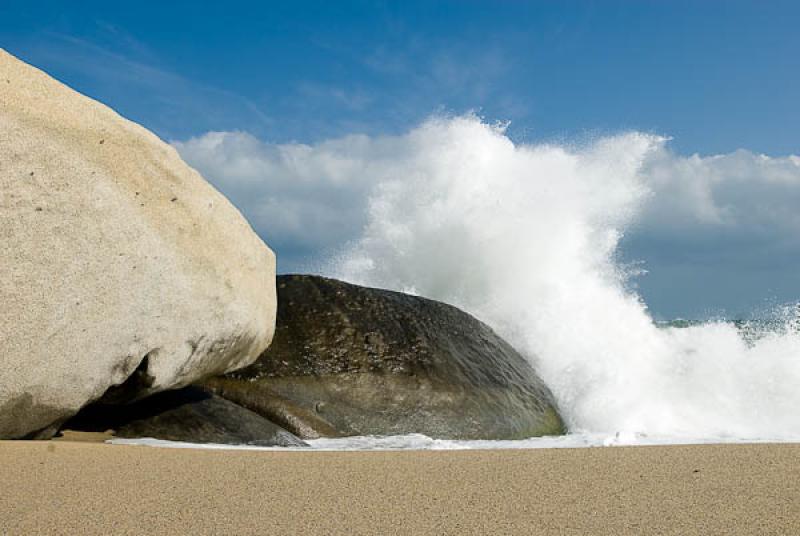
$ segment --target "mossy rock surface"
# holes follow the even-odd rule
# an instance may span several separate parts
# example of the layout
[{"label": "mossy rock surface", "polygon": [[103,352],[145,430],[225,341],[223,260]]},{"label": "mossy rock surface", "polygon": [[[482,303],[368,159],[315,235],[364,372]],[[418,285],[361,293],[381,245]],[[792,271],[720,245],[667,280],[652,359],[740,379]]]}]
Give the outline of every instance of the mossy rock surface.
[{"label": "mossy rock surface", "polygon": [[482,322],[450,305],[402,293],[362,287],[318,276],[278,275],[278,308],[276,332],[272,345],[249,367],[203,383],[219,395],[260,414],[304,438],[339,436],[420,433],[439,438],[466,439],[513,439],[564,433],[564,427],[551,393],[526,359]]}]

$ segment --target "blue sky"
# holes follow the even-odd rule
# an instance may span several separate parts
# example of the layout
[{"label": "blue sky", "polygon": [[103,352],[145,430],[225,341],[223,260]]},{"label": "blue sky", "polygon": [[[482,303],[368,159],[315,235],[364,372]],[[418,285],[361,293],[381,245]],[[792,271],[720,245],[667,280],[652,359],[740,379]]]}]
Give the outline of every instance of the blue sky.
[{"label": "blue sky", "polygon": [[[151,129],[168,141],[185,141],[213,131],[246,132],[263,144],[317,143],[354,134],[402,135],[436,112],[458,114],[474,110],[489,121],[510,121],[508,135],[517,142],[578,143],[632,129],[671,137],[670,150],[678,156],[728,154],[740,149],[780,157],[800,152],[800,2],[645,2],[467,2],[226,2],[208,6],[195,2],[28,2],[0,1],[0,46]],[[800,249],[787,230],[776,244],[765,244],[772,232],[768,226],[749,242],[739,227],[700,233],[634,232],[626,243],[625,258],[645,258],[651,274],[638,283],[651,308],[665,316],[695,316],[723,310],[736,315],[765,302],[800,299],[800,279],[795,275]],[[756,245],[766,249],[767,259],[753,267],[749,255],[731,256],[731,252]],[[301,265],[291,260],[315,253],[313,247],[294,251],[287,241],[284,270]],[[758,209],[769,213],[769,198]]]},{"label": "blue sky", "polygon": [[182,138],[209,130],[243,129],[270,141],[311,141],[355,131],[384,133],[408,128],[437,108],[458,112],[477,108],[488,117],[511,121],[516,138],[560,138],[624,128],[669,134],[680,152],[716,153],[743,148],[773,154],[796,152],[800,123],[798,52],[800,48],[800,5],[795,2],[644,2],[468,2],[229,2],[201,5],[195,2],[27,2],[4,0],[0,5],[0,38],[6,48],[169,138]]}]

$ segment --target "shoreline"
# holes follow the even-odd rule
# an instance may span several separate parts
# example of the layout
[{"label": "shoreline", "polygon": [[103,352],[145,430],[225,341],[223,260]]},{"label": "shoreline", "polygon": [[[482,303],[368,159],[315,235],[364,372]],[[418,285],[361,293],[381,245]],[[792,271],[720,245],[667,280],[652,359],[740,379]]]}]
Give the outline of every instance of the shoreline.
[{"label": "shoreline", "polygon": [[340,451],[258,451],[156,448],[63,440],[59,441],[0,441],[0,467],[4,491],[0,496],[0,534],[46,533],[51,534],[83,533],[164,534],[168,533],[305,534],[485,534],[588,533],[611,534],[661,533],[800,533],[800,443],[733,444],[506,450]]},{"label": "shoreline", "polygon": [[73,434],[68,438],[55,438],[59,440],[101,442],[105,441],[109,444],[131,446],[144,446],[164,448],[233,451],[247,450],[251,451],[346,452],[371,452],[376,451],[393,452],[436,451],[462,450],[475,451],[605,448],[663,446],[763,445],[800,444],[798,439],[725,439],[680,437],[658,438],[647,437],[633,438],[608,436],[601,434],[594,435],[568,434],[561,436],[546,436],[517,440],[466,440],[436,439],[420,434],[412,434],[389,436],[355,436],[335,438],[306,439],[307,446],[263,446],[248,444],[199,443],[148,438],[120,438],[107,433],[83,437],[81,432],[67,432]]}]

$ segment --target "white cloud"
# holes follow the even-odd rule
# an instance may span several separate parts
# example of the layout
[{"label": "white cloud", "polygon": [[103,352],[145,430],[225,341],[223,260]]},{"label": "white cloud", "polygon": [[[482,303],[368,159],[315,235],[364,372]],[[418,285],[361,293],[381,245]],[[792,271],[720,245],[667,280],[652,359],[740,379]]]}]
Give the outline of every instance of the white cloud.
[{"label": "white cloud", "polygon": [[[452,237],[437,246],[432,241],[422,255],[434,256],[457,246],[476,246],[463,238],[454,215],[443,218],[444,208],[457,203],[466,207],[458,217],[471,218],[490,208],[497,213],[484,221],[491,232],[483,240],[506,233],[534,240],[553,233],[553,229],[587,226],[601,229],[585,239],[609,242],[602,250],[587,249],[587,255],[603,255],[617,246],[618,237],[626,233],[625,257],[643,260],[653,282],[674,263],[703,265],[707,273],[716,273],[731,286],[738,276],[755,265],[783,272],[790,283],[800,258],[800,157],[768,157],[742,150],[725,155],[684,157],[671,152],[665,139],[634,133],[602,138],[586,146],[516,145],[498,128],[469,115],[455,118],[434,118],[403,135],[382,137],[347,136],[311,145],[266,143],[242,132],[215,132],[174,144],[185,158],[234,202],[277,253],[281,270],[314,269],[332,254],[367,240],[406,240],[405,234],[434,230],[436,217]],[[407,207],[392,211],[393,225],[385,226],[380,237],[371,236],[392,198],[391,190],[412,183],[419,198],[406,199]],[[431,219],[424,225],[406,225],[402,217]],[[666,294],[681,294],[665,281]],[[528,218],[529,211],[539,211],[541,218]],[[752,284],[753,274],[741,276]],[[718,289],[717,294],[731,294],[730,290]]]},{"label": "white cloud", "polygon": [[239,207],[257,231],[277,250],[285,256],[283,265],[295,266],[357,236],[365,221],[365,206],[374,172],[371,168],[379,166],[379,142],[362,136],[350,136],[310,146],[301,144],[271,144],[262,142],[248,134],[239,132],[210,132],[203,136],[173,143],[185,159],[196,168]]},{"label": "white cloud", "polygon": [[642,223],[650,232],[679,234],[684,233],[730,232],[743,233],[761,232],[795,236],[800,230],[800,158],[793,156],[776,158],[741,150],[728,154],[705,157],[697,156],[679,157],[663,149],[646,163],[643,173],[654,195]]}]

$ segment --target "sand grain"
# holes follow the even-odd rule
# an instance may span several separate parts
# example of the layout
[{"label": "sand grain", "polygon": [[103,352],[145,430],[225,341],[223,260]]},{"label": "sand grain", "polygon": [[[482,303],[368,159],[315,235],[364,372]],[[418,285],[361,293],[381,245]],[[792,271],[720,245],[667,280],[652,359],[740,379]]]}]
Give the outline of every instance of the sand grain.
[{"label": "sand grain", "polygon": [[381,534],[640,534],[798,534],[800,525],[800,445],[727,445],[496,451],[378,452],[276,452],[192,450],[49,441],[45,442],[0,442],[0,470],[4,487],[0,499],[0,534]]}]

